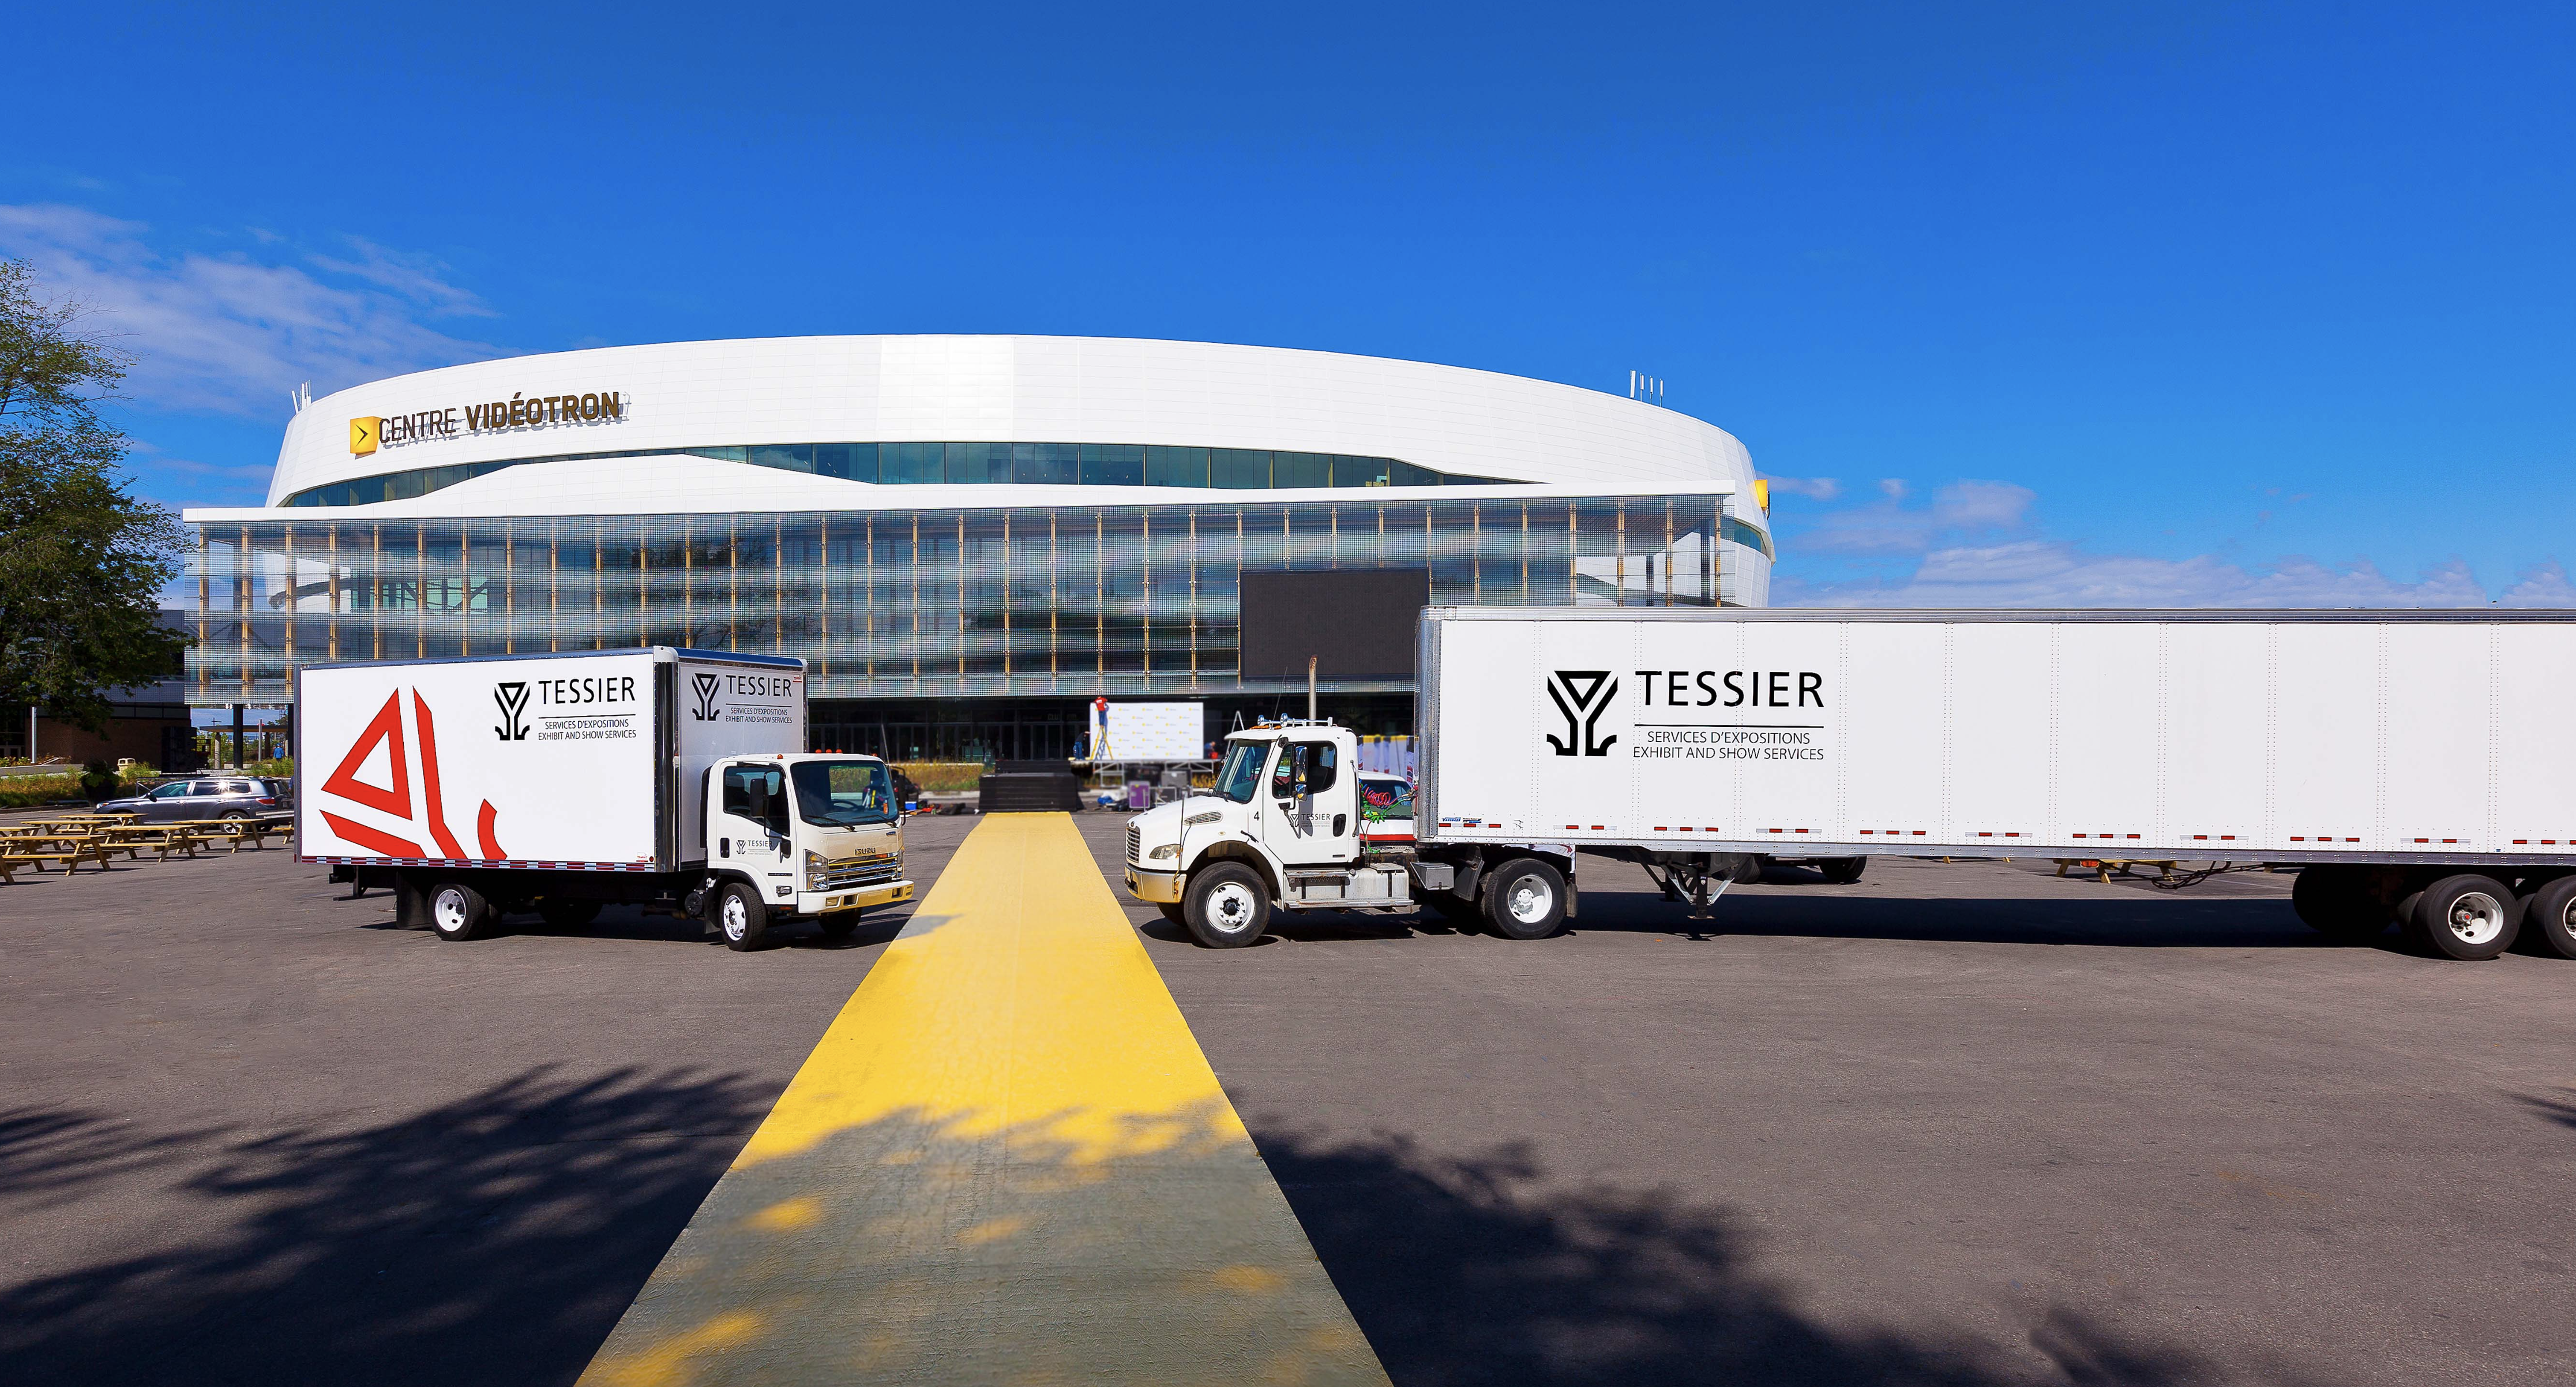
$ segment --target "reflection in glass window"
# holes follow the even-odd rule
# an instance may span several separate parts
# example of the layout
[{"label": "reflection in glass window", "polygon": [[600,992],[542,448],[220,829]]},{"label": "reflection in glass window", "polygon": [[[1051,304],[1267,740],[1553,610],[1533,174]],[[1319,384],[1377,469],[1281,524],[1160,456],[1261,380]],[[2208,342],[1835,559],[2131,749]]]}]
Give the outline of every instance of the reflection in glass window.
[{"label": "reflection in glass window", "polygon": [[950,443],[945,446],[945,480],[951,484],[1001,484],[1012,480],[1012,444],[1004,443],[978,442],[974,443]]},{"label": "reflection in glass window", "polygon": [[1023,443],[1013,445],[1013,480],[1020,484],[1072,485],[1078,482],[1079,459],[1077,446],[1069,444]]},{"label": "reflection in glass window", "polygon": [[1210,449],[1212,487],[1229,489],[1267,489],[1271,484],[1271,455],[1266,451],[1231,449]]},{"label": "reflection in glass window", "polygon": [[1333,485],[1330,455],[1281,451],[1274,454],[1272,473],[1273,489],[1308,488],[1325,488]]},{"label": "reflection in glass window", "polygon": [[1333,485],[1339,487],[1361,486],[1366,487],[1392,485],[1392,468],[1403,466],[1392,459],[1342,455],[1335,455],[1332,460]]},{"label": "reflection in glass window", "polygon": [[1144,484],[1144,450],[1141,446],[1084,444],[1080,447],[1081,483],[1088,485],[1114,485],[1139,486]]},{"label": "reflection in glass window", "polygon": [[877,481],[877,444],[816,444],[814,472],[821,476],[867,482]]},{"label": "reflection in glass window", "polygon": [[1144,449],[1147,485],[1203,488],[1209,486],[1209,448],[1152,446]]},{"label": "reflection in glass window", "polygon": [[880,481],[891,484],[933,484],[943,480],[943,445],[936,443],[887,443],[879,445]]},{"label": "reflection in glass window", "polygon": [[282,499],[281,507],[362,505],[418,497],[478,476],[521,465],[676,454],[869,483],[979,485],[1018,484],[1136,486],[1241,489],[1518,484],[1509,479],[1445,473],[1388,458],[1240,449],[1102,444],[953,442],[945,443],[818,443],[727,445],[536,456],[386,473],[308,488]]}]

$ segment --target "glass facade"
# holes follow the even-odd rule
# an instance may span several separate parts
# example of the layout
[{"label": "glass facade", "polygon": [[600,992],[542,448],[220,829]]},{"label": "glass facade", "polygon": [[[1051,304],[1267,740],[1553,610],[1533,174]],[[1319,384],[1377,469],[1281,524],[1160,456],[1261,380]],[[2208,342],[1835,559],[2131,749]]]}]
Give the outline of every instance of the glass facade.
[{"label": "glass facade", "polygon": [[878,484],[1014,484],[1156,486],[1235,489],[1356,488],[1515,484],[1509,479],[1445,473],[1392,458],[1279,451],[1099,444],[934,442],[773,444],[557,454],[394,471],[308,488],[282,499],[284,507],[343,507],[414,498],[505,468],[563,461],[670,455],[692,456]]},{"label": "glass facade", "polygon": [[[192,703],[283,702],[296,663],[671,645],[787,654],[806,658],[814,700],[1205,696],[1285,691],[1292,681],[1239,677],[1237,576],[1245,569],[1423,568],[1436,605],[1706,605],[1735,602],[1744,533],[1764,538],[1721,497],[1454,499],[1384,492],[1350,499],[1068,508],[1011,507],[736,514],[425,519],[334,515],[201,524],[193,564],[198,645],[187,657]],[[1409,681],[1336,680],[1324,687],[1347,693],[1404,693]],[[1150,471],[1154,449],[1132,460]]]}]

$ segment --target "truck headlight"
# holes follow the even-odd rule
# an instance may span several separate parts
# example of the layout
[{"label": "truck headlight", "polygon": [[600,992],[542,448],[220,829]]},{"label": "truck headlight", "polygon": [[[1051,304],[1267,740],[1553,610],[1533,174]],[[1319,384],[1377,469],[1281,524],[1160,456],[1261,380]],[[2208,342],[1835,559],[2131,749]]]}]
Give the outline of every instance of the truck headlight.
[{"label": "truck headlight", "polygon": [[1149,860],[1168,860],[1177,857],[1178,844],[1164,844],[1152,848],[1148,854]]},{"label": "truck headlight", "polygon": [[820,889],[827,860],[811,850],[805,850],[802,855],[805,888],[809,890]]}]

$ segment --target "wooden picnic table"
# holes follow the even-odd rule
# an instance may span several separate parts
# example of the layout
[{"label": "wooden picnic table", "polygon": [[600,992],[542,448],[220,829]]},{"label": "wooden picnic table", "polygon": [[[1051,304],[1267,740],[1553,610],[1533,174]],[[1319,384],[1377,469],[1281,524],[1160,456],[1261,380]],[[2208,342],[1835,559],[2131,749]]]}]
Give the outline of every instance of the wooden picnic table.
[{"label": "wooden picnic table", "polygon": [[264,849],[266,837],[271,834],[292,835],[292,818],[283,816],[267,818],[232,818],[174,822],[167,827],[189,829],[206,834],[210,838],[224,838],[229,840],[232,852],[237,853],[242,842],[247,838],[256,849]]},{"label": "wooden picnic table", "polygon": [[63,863],[66,876],[76,871],[80,862],[86,860],[97,862],[99,871],[109,870],[107,845],[91,842],[75,842],[65,846],[40,848],[22,848],[13,843],[6,852],[0,852],[0,881],[14,882],[13,871],[19,865],[33,866],[40,874],[44,871],[44,862],[57,861]]},{"label": "wooden picnic table", "polygon": [[162,861],[175,853],[194,858],[197,849],[220,835],[175,824],[146,824],[115,825],[102,829],[97,836],[115,848],[150,846],[158,849]]}]

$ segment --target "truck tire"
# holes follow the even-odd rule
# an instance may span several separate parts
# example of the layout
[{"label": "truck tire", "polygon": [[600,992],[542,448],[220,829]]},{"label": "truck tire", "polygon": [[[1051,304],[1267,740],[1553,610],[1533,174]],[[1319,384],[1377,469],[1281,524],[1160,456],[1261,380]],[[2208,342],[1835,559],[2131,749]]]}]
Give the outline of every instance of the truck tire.
[{"label": "truck tire", "polygon": [[2505,884],[2482,874],[2461,874],[2442,878],[2424,889],[2416,905],[2415,937],[2441,956],[2463,961],[2491,960],[2506,951],[2514,941],[2520,925],[2519,901]]},{"label": "truck tire", "polygon": [[1187,926],[1187,913],[1186,906],[1178,901],[1169,903],[1156,903],[1155,907],[1164,919],[1172,923]]},{"label": "truck tire", "polygon": [[844,910],[821,916],[818,920],[819,929],[826,938],[834,940],[845,940],[854,936],[862,922],[861,912],[854,910]]},{"label": "truck tire", "polygon": [[768,910],[755,889],[743,882],[726,882],[710,896],[708,909],[711,921],[729,949],[739,952],[752,950],[760,946],[768,924]]},{"label": "truck tire", "polygon": [[576,929],[586,927],[595,921],[601,910],[601,903],[594,900],[568,899],[544,899],[537,904],[537,912],[546,925],[558,929]]},{"label": "truck tire", "polygon": [[2576,959],[2576,923],[2571,923],[2571,916],[2576,916],[2576,876],[2565,876],[2543,883],[2527,902],[2523,924],[2538,952],[2551,953],[2563,958]]},{"label": "truck tire", "polygon": [[1201,870],[1191,877],[1184,891],[1185,925],[1202,945],[1212,948],[1245,947],[1257,941],[1266,930],[1269,911],[1268,890],[1260,874],[1242,863],[1222,862]]},{"label": "truck tire", "polygon": [[1862,879],[1868,858],[1864,857],[1828,859],[1818,864],[1826,883],[1840,885],[1854,884]]},{"label": "truck tire", "polygon": [[1486,922],[1500,936],[1516,940],[1545,939],[1559,932],[1563,926],[1567,894],[1563,878],[1551,865],[1537,859],[1527,858],[1512,861],[1488,878],[1483,891]]},{"label": "truck tire", "polygon": [[465,882],[449,880],[434,883],[427,892],[426,912],[431,929],[442,941],[463,941],[481,937],[491,921],[491,909],[483,895]]},{"label": "truck tire", "polygon": [[2294,881],[2291,902],[2301,921],[2338,942],[2364,943],[2383,934],[2391,920],[2387,906],[2369,890],[2358,869],[2334,864],[2319,864],[2302,867]]}]

